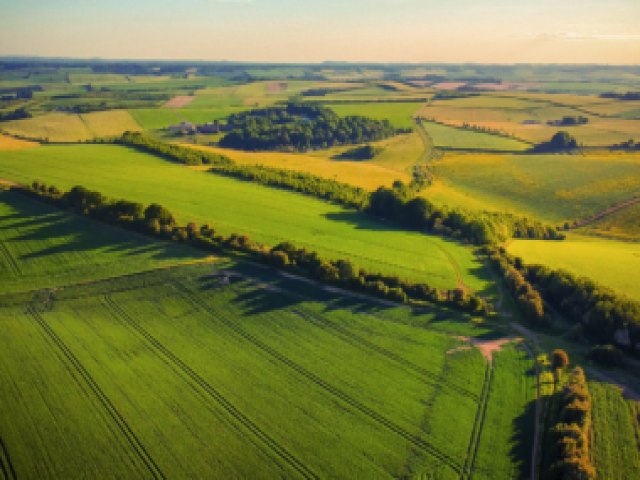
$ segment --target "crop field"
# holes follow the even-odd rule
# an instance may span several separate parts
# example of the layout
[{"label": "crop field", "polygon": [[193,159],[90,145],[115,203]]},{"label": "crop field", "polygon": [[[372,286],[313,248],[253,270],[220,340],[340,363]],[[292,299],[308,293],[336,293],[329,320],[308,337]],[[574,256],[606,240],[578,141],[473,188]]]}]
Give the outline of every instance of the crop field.
[{"label": "crop field", "polygon": [[[461,323],[453,312],[413,313],[404,307],[388,308],[336,295],[245,263],[222,259],[213,264],[177,267],[42,291],[40,296],[12,296],[6,292],[7,276],[0,277],[4,293],[0,300],[0,338],[6,349],[0,360],[0,392],[4,406],[0,413],[4,463],[20,478],[88,477],[107,471],[116,476],[191,477],[211,476],[244,477],[364,478],[426,475],[451,480],[473,471],[485,434],[506,452],[519,437],[498,438],[490,414],[483,424],[487,387],[486,364],[479,352],[441,330],[444,324],[458,332],[486,335],[487,329]],[[56,249],[42,253],[42,265],[64,263],[59,250],[74,250],[76,239],[62,235]],[[512,421],[529,413],[512,409],[502,413],[502,422]],[[31,260],[20,255],[14,263],[25,272]],[[40,219],[42,212],[24,210],[21,219]],[[108,238],[110,226],[94,234]],[[220,282],[223,275],[232,275],[230,284]],[[513,463],[526,462],[526,451],[521,458],[512,458]],[[26,199],[31,208],[48,208]],[[7,225],[0,225],[0,233],[13,231]],[[84,232],[87,228],[77,224],[73,231]],[[48,270],[37,270],[46,278]],[[44,277],[36,285],[45,287]]]},{"label": "crop field", "polygon": [[[410,181],[410,177],[406,172],[387,167],[371,161],[356,161],[336,160],[331,158],[346,149],[342,148],[306,153],[264,152],[252,152],[238,151],[214,147],[199,146],[184,144],[187,146],[224,155],[241,164],[263,165],[273,167],[307,172],[321,177],[338,180],[372,191],[383,185],[390,187],[395,180]],[[380,143],[389,143],[389,140]]]},{"label": "crop field", "polygon": [[31,148],[39,146],[39,143],[22,140],[5,135],[0,134],[0,151],[14,150],[18,150],[26,148]]},{"label": "crop field", "polygon": [[509,245],[508,251],[514,255],[522,257],[525,263],[532,264],[541,264],[556,268],[564,269],[574,274],[588,277],[599,283],[637,300],[640,300],[640,291],[638,287],[640,280],[640,243],[610,240],[601,238],[571,235],[564,242],[551,242],[535,240],[516,240]]},{"label": "crop field", "polygon": [[94,112],[80,115],[64,113],[50,113],[27,119],[8,122],[3,124],[3,129],[10,134],[32,139],[47,140],[53,142],[74,142],[88,140],[98,137],[121,135],[126,130],[135,131],[140,130],[140,127],[127,111],[119,110],[110,110],[102,112]]},{"label": "crop field", "polygon": [[639,420],[633,404],[635,403],[637,409],[638,402],[629,401],[624,399],[616,387],[600,383],[590,382],[589,387],[594,407],[592,413],[593,426],[592,431],[592,440],[594,444],[594,465],[596,469],[598,479],[607,480],[613,480],[621,478],[633,478],[640,470],[640,450],[633,424],[638,425]]},{"label": "crop field", "polygon": [[389,103],[365,103],[359,104],[355,103],[343,104],[336,104],[326,103],[325,106],[336,112],[339,116],[365,116],[371,118],[382,120],[389,120],[392,125],[397,128],[410,129],[415,126],[413,115],[420,109],[421,103],[409,103],[391,102]]},{"label": "crop field", "polygon": [[439,147],[455,149],[480,150],[505,151],[523,151],[529,149],[530,145],[519,140],[481,132],[477,132],[453,127],[432,122],[424,121],[423,126],[433,141],[434,146]]},{"label": "crop field", "polygon": [[3,292],[35,289],[69,284],[118,275],[159,267],[194,261],[206,257],[202,252],[169,243],[152,241],[144,237],[111,228],[84,218],[65,214],[58,210],[15,193],[0,190],[0,272]]},{"label": "crop field", "polygon": [[123,198],[145,203],[158,202],[169,208],[183,224],[189,221],[209,223],[222,232],[246,234],[254,240],[272,245],[285,241],[311,248],[330,258],[350,258],[364,268],[423,280],[437,287],[454,287],[462,281],[474,290],[483,291],[490,287],[488,277],[470,249],[439,237],[404,231],[383,222],[374,220],[349,209],[297,194],[190,169],[123,147],[104,145],[80,145],[76,146],[48,146],[11,152],[0,152],[0,178],[30,183],[36,178],[65,190],[79,184],[95,189],[112,198]]},{"label": "crop field", "polygon": [[584,227],[584,231],[590,231],[610,237],[632,240],[636,240],[640,239],[640,204],[635,204],[620,210],[605,217],[598,221]]},{"label": "crop field", "polygon": [[[566,130],[585,146],[607,146],[622,142],[634,137],[640,129],[640,122],[633,119],[633,115],[624,115],[626,111],[634,112],[634,102],[626,102],[590,96],[519,93],[517,97],[512,94],[485,94],[480,96],[434,101],[423,108],[420,114],[426,118],[454,126],[461,126],[465,123],[504,132],[529,142],[538,143],[548,140],[557,130]],[[589,124],[578,126],[562,126],[548,125],[547,122],[558,120],[566,116],[586,116],[589,120]]]},{"label": "crop field", "polygon": [[225,106],[227,107],[200,109],[202,108],[191,108],[193,102],[191,102],[188,108],[163,108],[141,109],[132,109],[128,111],[143,130],[160,130],[179,123],[183,121],[188,121],[194,123],[205,123],[222,119],[233,113],[237,113],[246,110],[248,107]]},{"label": "crop field", "polygon": [[[464,198],[477,197],[483,205],[493,205],[495,210],[516,212],[559,223],[585,219],[614,205],[640,194],[640,154],[590,153],[583,155],[536,155],[456,154],[447,152],[444,158],[435,164],[436,173],[447,186],[466,195],[459,199],[447,197],[446,190],[440,190],[439,201],[453,205]],[[424,193],[429,196],[428,190]]]}]

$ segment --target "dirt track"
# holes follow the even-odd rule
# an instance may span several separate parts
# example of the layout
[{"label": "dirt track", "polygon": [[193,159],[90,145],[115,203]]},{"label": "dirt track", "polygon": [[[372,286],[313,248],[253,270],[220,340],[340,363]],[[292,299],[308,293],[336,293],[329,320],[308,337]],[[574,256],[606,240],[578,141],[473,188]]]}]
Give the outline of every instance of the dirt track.
[{"label": "dirt track", "polygon": [[588,225],[608,216],[618,211],[639,203],[640,203],[640,197],[635,197],[631,199],[613,206],[587,219],[581,221],[573,225],[570,229],[576,229]]}]

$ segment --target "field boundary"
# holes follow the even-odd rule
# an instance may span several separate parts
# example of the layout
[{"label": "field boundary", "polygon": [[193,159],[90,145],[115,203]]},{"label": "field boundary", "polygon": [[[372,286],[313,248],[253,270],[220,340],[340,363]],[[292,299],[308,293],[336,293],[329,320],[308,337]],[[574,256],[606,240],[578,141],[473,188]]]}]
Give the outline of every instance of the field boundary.
[{"label": "field boundary", "polygon": [[627,208],[636,204],[640,203],[640,196],[625,201],[612,206],[603,211],[598,213],[593,216],[578,222],[570,227],[570,229],[575,229],[580,228],[600,220],[619,211]]},{"label": "field boundary", "polygon": [[147,470],[154,479],[167,479],[162,471],[124,418],[88,371],[64,342],[47,323],[34,307],[27,307],[27,312],[37,323],[42,329],[49,339],[58,347],[60,351],[75,370],[81,377],[114,422],[118,427],[135,453],[145,466]]},{"label": "field boundary", "polygon": [[199,298],[188,288],[180,284],[175,284],[177,289],[195,306],[210,314],[213,318],[262,351],[280,362],[332,396],[347,404],[357,411],[414,445],[422,449],[439,460],[457,473],[461,472],[461,466],[453,457],[440,450],[429,442],[414,435],[376,411],[368,407],[336,387],[325,381],[316,375],[263,342],[253,335],[247,332],[230,320],[217,313],[203,300]]},{"label": "field boundary", "polygon": [[314,472],[254,423],[210,384],[132,318],[121,306],[116,303],[110,295],[105,295],[105,299],[108,305],[121,321],[142,336],[154,349],[159,357],[163,358],[189,378],[239,423],[253,434],[265,444],[280,458],[304,478],[309,479],[315,479],[319,478]]}]

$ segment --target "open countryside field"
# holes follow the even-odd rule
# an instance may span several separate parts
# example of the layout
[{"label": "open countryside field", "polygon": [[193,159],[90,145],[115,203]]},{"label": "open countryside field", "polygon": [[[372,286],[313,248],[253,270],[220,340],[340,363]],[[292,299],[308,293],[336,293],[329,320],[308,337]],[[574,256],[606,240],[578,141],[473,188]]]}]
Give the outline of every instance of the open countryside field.
[{"label": "open countryside field", "polygon": [[206,256],[198,251],[169,243],[154,242],[145,237],[115,229],[85,218],[69,215],[46,205],[26,198],[16,193],[0,190],[0,272],[3,292],[38,289],[82,282],[202,259]]},{"label": "open countryside field", "polygon": [[119,110],[112,110],[101,112],[95,112],[84,114],[51,113],[27,119],[13,121],[2,124],[2,129],[12,135],[39,140],[47,140],[53,142],[74,142],[109,136],[119,135],[126,131],[139,131],[140,127],[127,111]]},{"label": "open countryside field", "polygon": [[[213,264],[171,268],[47,291],[32,297],[5,295],[0,296],[0,339],[7,347],[0,361],[0,393],[6,401],[0,415],[4,454],[18,478],[55,478],[99,475],[105,471],[122,476],[187,477],[218,475],[235,477],[380,478],[422,474],[451,480],[473,472],[478,449],[485,469],[488,443],[507,452],[520,445],[522,453],[509,454],[509,465],[526,463],[529,437],[518,430],[502,438],[490,416],[482,425],[487,364],[479,352],[441,330],[443,325],[455,331],[483,335],[488,330],[461,322],[453,312],[439,311],[417,314],[404,307],[388,308],[329,293],[249,264],[224,258]],[[501,422],[534,421],[526,410],[511,409],[502,413]],[[42,253],[41,263],[58,264],[61,258],[54,250]],[[517,364],[497,370],[495,378],[522,373]],[[30,259],[19,255],[14,262],[20,271],[28,271]],[[74,239],[62,236],[58,249],[74,247]],[[529,390],[524,383],[510,394],[528,397]],[[38,219],[40,211],[25,211],[23,218]],[[46,208],[29,199],[20,199],[34,208]],[[221,283],[222,276],[231,274],[231,284]],[[2,276],[0,286],[7,287],[7,276]],[[0,224],[2,234],[11,228]]]},{"label": "open countryside field", "polygon": [[433,286],[454,288],[461,280],[472,289],[482,292],[491,287],[482,265],[468,248],[435,236],[406,231],[342,207],[297,194],[194,170],[122,147],[106,145],[81,145],[77,146],[49,146],[12,152],[0,152],[0,178],[30,183],[36,178],[65,190],[80,184],[114,198],[122,198],[146,203],[157,202],[167,206],[183,224],[191,220],[211,224],[221,232],[244,234],[255,240],[272,246],[284,241],[311,248],[330,258],[349,258],[365,269],[391,273],[425,281]]},{"label": "open countryside field", "polygon": [[412,117],[421,107],[421,103],[410,103],[390,102],[388,103],[362,103],[336,104],[326,103],[325,106],[333,110],[340,116],[364,116],[380,120],[389,120],[392,125],[397,128],[410,129],[414,127],[415,123]]},{"label": "open countryside field", "polygon": [[[482,206],[493,205],[493,210],[514,212],[532,216],[559,224],[587,218],[617,203],[627,200],[640,193],[640,155],[597,152],[580,155],[534,155],[456,154],[447,152],[443,159],[434,164],[437,177],[449,187],[435,191],[434,201],[455,206],[474,207],[465,198],[478,198]],[[446,195],[449,190],[455,190],[465,195],[460,197]],[[430,199],[428,188],[424,194]],[[457,205],[461,200],[468,205]]]},{"label": "open countryside field", "polygon": [[542,264],[554,268],[564,269],[572,273],[590,278],[598,283],[609,287],[635,300],[640,300],[640,290],[638,286],[640,279],[640,243],[609,240],[596,237],[590,237],[572,234],[563,242],[551,242],[535,240],[515,240],[508,246],[508,251],[514,255],[519,256],[528,264]]},{"label": "open countryside field", "polygon": [[530,145],[519,140],[481,132],[471,131],[427,121],[422,122],[425,129],[431,138],[435,147],[454,149],[470,150],[509,151],[523,151],[529,149]]}]

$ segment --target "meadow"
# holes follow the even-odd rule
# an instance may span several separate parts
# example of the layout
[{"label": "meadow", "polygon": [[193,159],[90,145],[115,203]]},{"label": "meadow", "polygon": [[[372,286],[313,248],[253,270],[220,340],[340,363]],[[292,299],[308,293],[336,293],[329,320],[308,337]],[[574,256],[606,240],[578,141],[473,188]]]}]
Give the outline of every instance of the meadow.
[{"label": "meadow", "polygon": [[435,147],[462,150],[493,151],[523,151],[528,150],[532,146],[519,140],[482,132],[472,131],[432,122],[424,121],[422,123],[426,131],[431,138]]},{"label": "meadow", "polygon": [[439,237],[405,231],[352,210],[297,194],[190,169],[128,148],[108,145],[78,145],[74,146],[43,146],[39,148],[0,152],[0,178],[29,183],[36,178],[61,189],[67,189],[79,184],[95,189],[112,198],[120,198],[147,203],[158,202],[169,208],[183,225],[188,222],[208,223],[224,234],[246,234],[253,240],[273,245],[286,241],[312,249],[329,258],[350,258],[363,268],[424,281],[436,287],[451,288],[462,282],[472,289],[482,292],[490,288],[490,282],[484,269],[470,249]]},{"label": "meadow", "polygon": [[[461,201],[468,204],[475,199],[485,207],[490,206],[495,210],[524,214],[559,224],[585,219],[631,197],[640,193],[640,155],[603,152],[595,152],[582,155],[509,155],[487,154],[459,154],[447,152],[442,160],[438,160],[434,165],[438,178],[448,187],[434,190],[434,201],[455,206]],[[448,195],[453,190],[461,195]],[[429,198],[429,189],[424,194]]]},{"label": "meadow", "polygon": [[340,116],[364,116],[380,120],[388,119],[395,128],[410,129],[416,126],[412,116],[421,108],[421,103],[409,103],[393,102],[385,103],[381,102],[379,103],[357,103],[339,104],[325,103],[324,105],[332,110]]},{"label": "meadow", "polygon": [[561,242],[549,242],[534,240],[516,240],[510,243],[508,247],[509,253],[520,257],[528,264],[541,264],[556,268],[564,269],[572,273],[590,278],[598,283],[609,287],[636,300],[640,300],[640,291],[637,286],[640,281],[640,244],[636,242],[617,241],[603,238],[582,236],[573,234]]}]

